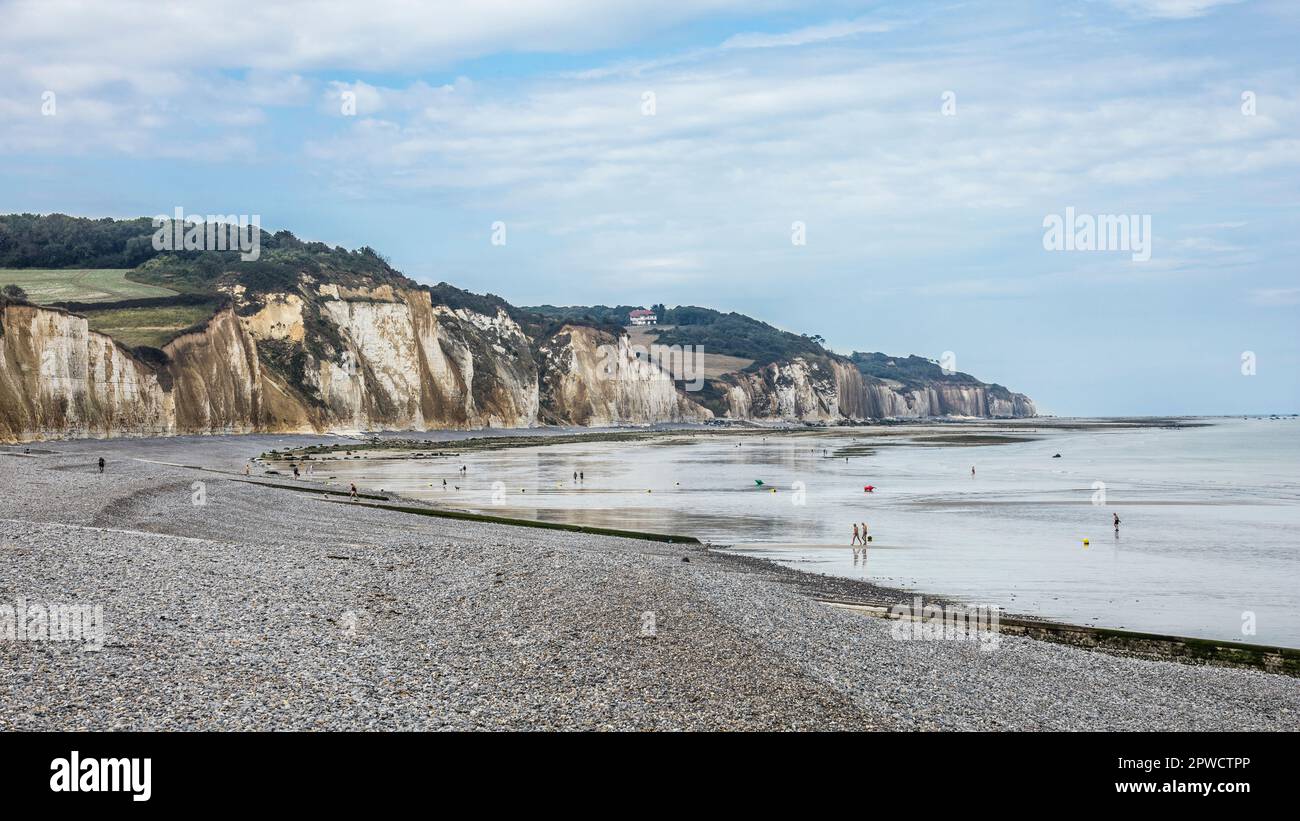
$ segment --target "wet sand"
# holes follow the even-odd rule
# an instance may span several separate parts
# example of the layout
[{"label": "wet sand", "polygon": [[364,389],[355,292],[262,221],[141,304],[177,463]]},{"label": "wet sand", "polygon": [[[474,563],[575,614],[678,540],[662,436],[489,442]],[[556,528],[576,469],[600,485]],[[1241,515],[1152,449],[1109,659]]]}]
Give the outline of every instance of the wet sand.
[{"label": "wet sand", "polygon": [[[98,653],[58,642],[0,641],[0,729],[940,729],[1209,730],[1297,729],[1300,680],[1275,674],[1115,656],[1008,635],[992,653],[969,641],[896,641],[885,621],[826,606],[816,598],[888,596],[891,592],[852,580],[818,577],[698,547],[410,516],[247,483],[237,474],[246,455],[288,442],[290,437],[215,437],[202,439],[64,443],[0,451],[0,601],[94,602],[103,605],[108,642]],[[105,476],[93,469],[100,454],[109,458]],[[194,504],[195,482],[202,482],[204,504]]]},{"label": "wet sand", "polygon": [[[1300,648],[1300,542],[1292,535],[1300,529],[1300,423],[1257,420],[1023,421],[902,424],[862,428],[628,431],[433,442],[387,440],[358,448],[277,454],[269,466],[287,477],[291,461],[316,470],[303,478],[344,489],[351,482],[458,510],[569,525],[686,534],[801,568],[902,589],[944,593],[960,600],[1082,625]],[[846,550],[854,523],[868,521],[875,540],[868,562],[852,561]],[[1120,534],[1111,529],[1112,513],[1125,520]],[[775,551],[772,544],[803,545]]]}]

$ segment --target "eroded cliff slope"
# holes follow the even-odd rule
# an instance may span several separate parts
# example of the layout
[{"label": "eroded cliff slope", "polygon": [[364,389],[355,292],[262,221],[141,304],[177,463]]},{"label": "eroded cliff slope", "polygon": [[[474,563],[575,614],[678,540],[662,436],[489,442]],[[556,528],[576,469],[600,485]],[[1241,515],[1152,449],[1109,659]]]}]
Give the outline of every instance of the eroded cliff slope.
[{"label": "eroded cliff slope", "polygon": [[[400,274],[370,248],[353,251],[300,241],[287,232],[263,236],[262,259],[250,264],[223,252],[151,253],[133,223],[63,219],[88,232],[116,231],[98,244],[127,242],[144,261],[127,273],[132,280],[176,293],[108,304],[64,303],[37,307],[14,295],[0,296],[0,440],[219,433],[457,429],[549,424],[594,426],[706,421],[712,419],[826,423],[887,418],[1031,416],[1036,412],[1030,399],[915,357],[830,353],[816,337],[794,335],[741,315],[689,307],[671,309],[676,324],[632,339],[623,327],[627,308],[515,308],[498,297],[474,295],[447,285],[421,286]],[[679,352],[706,352],[707,378],[668,373],[641,343],[649,340]],[[126,338],[151,340],[128,348]],[[125,325],[133,338],[112,330]]]}]

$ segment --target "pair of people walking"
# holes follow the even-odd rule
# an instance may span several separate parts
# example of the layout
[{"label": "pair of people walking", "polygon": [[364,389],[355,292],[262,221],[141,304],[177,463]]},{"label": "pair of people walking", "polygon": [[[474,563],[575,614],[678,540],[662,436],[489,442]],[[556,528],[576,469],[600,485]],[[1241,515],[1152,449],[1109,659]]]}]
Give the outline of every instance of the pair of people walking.
[{"label": "pair of people walking", "polygon": [[869,539],[867,523],[865,521],[861,523],[861,530],[858,523],[853,523],[853,533],[851,545],[866,545]]}]

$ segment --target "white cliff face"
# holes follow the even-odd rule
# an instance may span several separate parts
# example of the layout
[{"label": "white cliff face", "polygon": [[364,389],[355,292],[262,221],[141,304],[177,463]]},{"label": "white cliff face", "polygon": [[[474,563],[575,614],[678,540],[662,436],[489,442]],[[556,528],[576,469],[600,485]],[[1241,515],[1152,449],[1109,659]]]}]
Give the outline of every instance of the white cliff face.
[{"label": "white cliff face", "polygon": [[1031,416],[1035,413],[1033,403],[1021,394],[1007,394],[1007,399],[992,396],[988,385],[934,385],[914,389],[895,381],[865,377],[850,363],[835,359],[813,360],[797,357],[786,362],[772,363],[754,372],[729,374],[722,380],[727,417],[731,418],[789,422],[827,422],[892,418],[913,419],[944,417],[986,417],[1005,418]]},{"label": "white cliff face", "polygon": [[[503,310],[491,316],[433,305],[427,291],[396,291],[388,285],[373,290],[347,289],[321,285],[321,293],[332,298],[320,302],[323,318],[337,330],[339,347],[310,358],[302,380],[321,400],[327,425],[351,430],[504,427],[524,427],[537,424],[538,388],[527,336]],[[302,309],[294,315],[283,306],[299,306],[295,295],[272,295],[261,310],[244,320],[250,334],[259,339],[304,339]]]},{"label": "white cliff face", "polygon": [[254,341],[232,309],[223,309],[213,316],[202,330],[180,336],[163,347],[169,361],[158,370],[160,381],[170,383],[175,430],[179,433],[246,433],[264,430],[303,432],[314,430],[316,421],[309,409],[300,403],[292,388],[273,372],[263,367]]},{"label": "white cliff face", "polygon": [[490,316],[473,311],[432,304],[429,293],[409,291],[405,298],[412,312],[414,333],[419,348],[424,387],[422,398],[426,423],[434,419],[433,427],[526,427],[536,425],[539,413],[539,382],[529,339],[517,323],[503,309]]},{"label": "white cliff face", "polygon": [[[64,436],[86,437],[287,431],[512,427],[535,426],[540,408],[537,373],[526,334],[504,311],[494,317],[432,305],[427,292],[392,292],[346,294],[347,298],[322,302],[322,320],[333,325],[335,338],[321,357],[300,344],[308,335],[303,299],[293,294],[270,295],[259,310],[242,318],[229,308],[218,312],[203,329],[180,336],[165,347],[166,361],[149,365],[88,328],[87,320],[61,311],[19,305],[5,305],[0,350],[0,439],[15,441]],[[258,343],[280,345],[303,360],[299,385],[266,363]]]},{"label": "white cliff face", "polygon": [[151,370],[117,347],[109,337],[90,331],[86,319],[60,311],[10,305],[3,308],[3,334],[0,338],[0,438],[17,441],[43,438],[165,435],[172,432],[170,400]]},{"label": "white cliff face", "polygon": [[256,339],[288,340],[294,342],[301,342],[305,337],[304,312],[304,301],[296,294],[279,294],[268,298],[262,308],[256,313],[243,319],[243,323],[251,335]]},{"label": "white cliff face", "polygon": [[567,325],[541,346],[543,381],[544,419],[554,422],[596,426],[674,421],[704,421],[714,414],[677,389],[672,379],[654,363],[637,358],[627,336],[615,337],[589,327]]},{"label": "white cliff face", "polygon": [[[498,308],[492,315],[434,304],[425,290],[344,288],[330,284],[311,292],[261,295],[255,311],[222,309],[201,329],[176,338],[164,348],[165,361],[143,361],[89,328],[86,319],[58,310],[22,305],[4,305],[0,339],[0,441],[67,436],[87,437],[286,431],[524,427],[545,423],[600,426],[707,420],[717,412],[730,418],[790,422],[951,416],[1024,417],[1036,412],[1029,398],[985,385],[939,384],[916,388],[862,375],[853,364],[831,357],[802,357],[720,377],[702,395],[683,391],[655,365],[640,361],[628,340],[590,327],[568,325],[536,347],[508,313]],[[228,292],[247,309],[242,292]]]},{"label": "white cliff face", "polygon": [[1011,418],[1033,416],[1036,412],[1032,401],[1021,394],[1006,393],[1006,399],[995,396],[987,385],[938,384],[919,388],[910,388],[897,381],[863,377],[852,364],[836,362],[837,390],[841,398],[841,406],[846,418],[863,419],[898,418],[909,419],[944,417]]},{"label": "white cliff face", "polygon": [[831,421],[841,418],[835,373],[830,364],[797,357],[789,361],[772,363],[755,372],[731,374],[726,377],[726,415],[731,418],[776,421]]},{"label": "white cliff face", "polygon": [[421,381],[417,342],[410,311],[405,302],[332,300],[321,303],[326,318],[338,327],[349,346],[343,365],[325,362],[323,376],[331,386],[345,385],[344,392],[325,396],[325,402],[345,424],[362,429],[381,427],[404,429],[419,429],[425,427],[420,403]]}]

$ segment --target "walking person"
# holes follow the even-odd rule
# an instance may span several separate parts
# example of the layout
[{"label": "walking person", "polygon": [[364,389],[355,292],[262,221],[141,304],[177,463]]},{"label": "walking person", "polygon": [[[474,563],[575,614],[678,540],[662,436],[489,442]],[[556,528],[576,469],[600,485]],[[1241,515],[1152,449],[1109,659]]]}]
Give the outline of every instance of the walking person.
[{"label": "walking person", "polygon": [[853,533],[852,538],[851,545],[857,545],[861,543],[861,539],[859,531],[859,527],[857,523],[853,523]]},{"label": "walking person", "polygon": [[294,464],[292,467],[292,471],[294,479],[300,478],[298,465]]},{"label": "walking person", "polygon": [[1120,528],[1120,519],[1117,513],[1113,513],[1113,522],[1115,534],[1118,536]]},{"label": "walking person", "polygon": [[106,461],[103,457],[99,457],[98,462],[98,472],[102,475],[105,471]]},{"label": "walking person", "polygon": [[867,523],[865,521],[861,523],[862,544],[865,546],[869,540]]},{"label": "walking person", "polygon": [[246,462],[243,468],[243,475],[247,478],[250,474],[250,464]]},{"label": "walking person", "polygon": [[354,482],[350,484],[350,501],[357,501],[357,488]]}]

